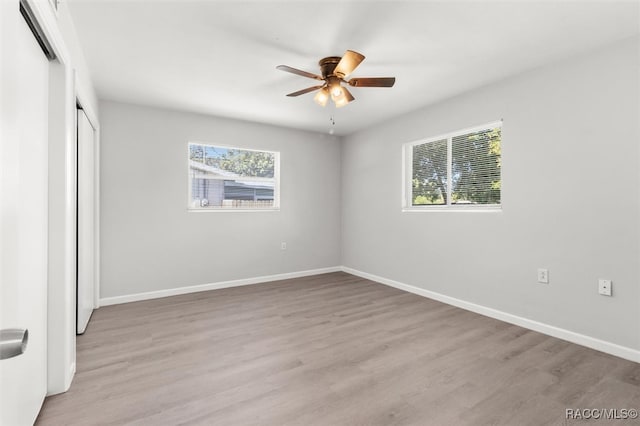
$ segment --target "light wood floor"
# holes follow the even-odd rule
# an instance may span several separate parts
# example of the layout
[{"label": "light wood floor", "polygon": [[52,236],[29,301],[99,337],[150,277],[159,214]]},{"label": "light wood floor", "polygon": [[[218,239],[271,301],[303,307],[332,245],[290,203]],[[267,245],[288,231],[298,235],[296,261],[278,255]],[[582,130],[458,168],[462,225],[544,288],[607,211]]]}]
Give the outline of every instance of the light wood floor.
[{"label": "light wood floor", "polygon": [[[491,425],[597,424],[583,421],[565,421],[565,408],[640,408],[640,365],[341,272],[317,276],[199,293],[101,308],[95,312],[85,335],[78,337],[77,372],[69,392],[46,399],[37,425],[133,424],[138,425]],[[625,425],[638,424],[638,420],[615,421],[610,424]]]}]

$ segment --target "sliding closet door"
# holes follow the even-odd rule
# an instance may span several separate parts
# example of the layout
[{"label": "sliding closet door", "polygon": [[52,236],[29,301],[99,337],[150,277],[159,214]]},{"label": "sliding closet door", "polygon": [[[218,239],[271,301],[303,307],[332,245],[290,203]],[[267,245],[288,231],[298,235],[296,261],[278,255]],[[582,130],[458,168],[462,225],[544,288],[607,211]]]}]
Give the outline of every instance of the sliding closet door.
[{"label": "sliding closet door", "polygon": [[35,422],[46,393],[47,337],[47,257],[48,235],[48,130],[49,62],[22,14],[18,0],[0,0],[0,48],[2,54],[0,72],[0,237],[0,425],[29,425]]},{"label": "sliding closet door", "polygon": [[78,227],[77,264],[78,269],[77,278],[77,333],[84,333],[94,308],[95,292],[95,270],[96,266],[95,251],[95,169],[95,147],[94,130],[84,112],[80,108],[77,112],[78,130],[77,134],[78,154],[78,193],[77,204],[78,208],[77,223]]}]

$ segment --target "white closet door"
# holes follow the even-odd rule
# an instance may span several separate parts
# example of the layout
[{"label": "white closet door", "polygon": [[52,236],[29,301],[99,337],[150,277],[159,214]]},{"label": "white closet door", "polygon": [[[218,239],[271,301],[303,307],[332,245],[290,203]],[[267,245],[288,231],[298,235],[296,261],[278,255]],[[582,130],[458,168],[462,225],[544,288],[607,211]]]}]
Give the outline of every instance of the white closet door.
[{"label": "white closet door", "polygon": [[0,62],[0,171],[0,425],[29,425],[35,422],[46,393],[47,309],[48,184],[48,125],[49,63],[19,10],[19,2],[15,0],[0,0],[0,48],[2,55]]},{"label": "white closet door", "polygon": [[95,150],[94,131],[84,112],[79,109],[77,114],[78,132],[78,228],[78,243],[77,306],[77,333],[84,333],[94,308],[95,280],[95,186]]}]

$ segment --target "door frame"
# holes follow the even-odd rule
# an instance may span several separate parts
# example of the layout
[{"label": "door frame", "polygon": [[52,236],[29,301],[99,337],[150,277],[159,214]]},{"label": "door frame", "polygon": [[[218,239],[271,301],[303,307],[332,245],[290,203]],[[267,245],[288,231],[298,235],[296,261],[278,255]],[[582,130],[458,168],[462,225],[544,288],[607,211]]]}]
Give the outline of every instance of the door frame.
[{"label": "door frame", "polygon": [[[58,14],[49,1],[35,0],[26,0],[32,10],[35,19],[41,27],[57,57],[57,61],[50,63],[49,138],[49,244],[47,338],[47,396],[69,390],[76,366],[76,320],[75,316],[76,290],[76,140],[76,102],[81,102],[94,130],[97,151],[99,151],[99,141],[100,129],[97,112],[91,108],[93,97],[91,85],[82,84],[90,81],[89,74],[79,79],[71,61],[71,55],[58,23]],[[99,295],[99,203],[96,208],[96,287],[96,295]],[[19,0],[11,0],[18,6]],[[99,191],[99,179],[95,183]],[[100,198],[96,191],[96,200]]]}]

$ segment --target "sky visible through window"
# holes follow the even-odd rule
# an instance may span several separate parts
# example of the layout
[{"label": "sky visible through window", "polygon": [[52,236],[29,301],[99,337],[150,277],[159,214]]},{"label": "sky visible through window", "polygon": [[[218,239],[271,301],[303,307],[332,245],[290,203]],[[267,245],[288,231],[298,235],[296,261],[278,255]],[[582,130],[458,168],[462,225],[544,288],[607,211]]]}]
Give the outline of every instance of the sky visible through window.
[{"label": "sky visible through window", "polygon": [[202,162],[203,158],[203,152],[205,158],[212,158],[216,159],[221,158],[227,156],[229,152],[228,148],[219,147],[204,145],[194,145],[190,145],[191,157],[193,159]]}]

